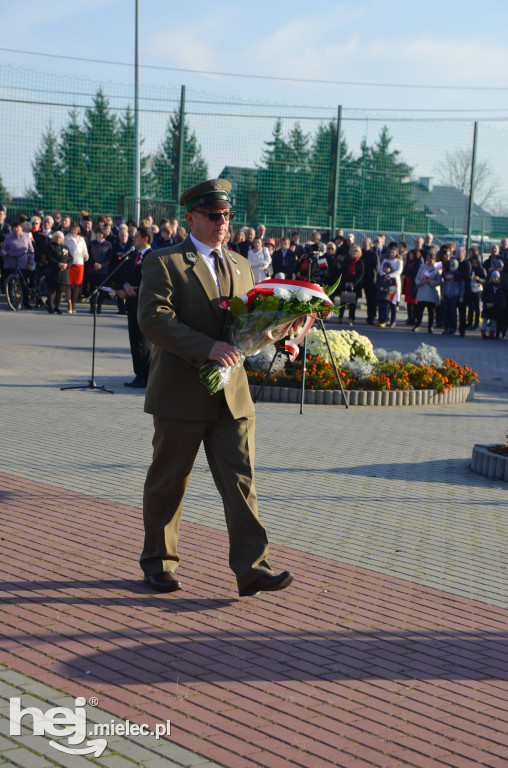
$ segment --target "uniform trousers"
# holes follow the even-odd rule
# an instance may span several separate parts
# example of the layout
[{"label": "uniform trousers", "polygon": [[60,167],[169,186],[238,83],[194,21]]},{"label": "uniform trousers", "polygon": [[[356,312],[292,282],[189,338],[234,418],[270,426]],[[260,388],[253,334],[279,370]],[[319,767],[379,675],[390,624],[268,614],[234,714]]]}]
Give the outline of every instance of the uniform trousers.
[{"label": "uniform trousers", "polygon": [[137,318],[137,305],[134,307],[127,305],[127,316],[129,339],[134,372],[135,376],[142,380],[146,381],[148,377],[152,347],[150,343],[141,332]]},{"label": "uniform trousers", "polygon": [[[145,532],[144,548],[140,560],[141,567],[147,573],[166,571],[174,572],[179,562],[177,548],[179,527],[183,498],[199,447],[203,441],[209,466],[216,486],[222,498],[229,538],[229,564],[236,577],[239,588],[246,586],[263,574],[272,571],[266,560],[268,553],[268,542],[265,530],[258,518],[257,500],[254,484],[254,416],[234,420],[224,400],[218,421],[195,421],[170,419],[154,416],[153,460],[148,472],[144,489],[143,508]],[[225,397],[222,392],[213,397]]]}]

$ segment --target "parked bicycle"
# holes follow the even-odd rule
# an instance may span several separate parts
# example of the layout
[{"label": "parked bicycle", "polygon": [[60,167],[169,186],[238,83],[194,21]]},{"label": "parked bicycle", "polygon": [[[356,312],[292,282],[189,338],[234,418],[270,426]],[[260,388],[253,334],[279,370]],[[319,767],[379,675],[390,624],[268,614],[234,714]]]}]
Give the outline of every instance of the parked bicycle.
[{"label": "parked bicycle", "polygon": [[33,285],[31,279],[25,276],[26,270],[22,270],[19,266],[19,257],[16,257],[16,268],[7,278],[5,285],[5,291],[8,304],[11,310],[16,311],[22,307],[24,293],[30,303],[34,303],[36,308],[46,308],[47,286],[44,274],[37,266],[32,273],[33,277]]}]

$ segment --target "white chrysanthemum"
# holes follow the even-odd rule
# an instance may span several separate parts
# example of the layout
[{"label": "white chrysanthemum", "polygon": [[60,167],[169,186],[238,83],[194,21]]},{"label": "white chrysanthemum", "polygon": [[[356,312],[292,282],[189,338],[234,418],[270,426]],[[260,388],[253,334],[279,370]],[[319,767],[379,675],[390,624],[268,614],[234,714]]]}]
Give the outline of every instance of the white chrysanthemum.
[{"label": "white chrysanthemum", "polygon": [[377,358],[374,352],[371,341],[365,336],[361,335],[355,331],[341,331],[346,337],[351,347],[351,358],[356,357],[364,359],[372,362],[376,362]]},{"label": "white chrysanthemum", "polygon": [[287,289],[280,286],[274,288],[274,295],[278,298],[280,298],[286,301],[287,300],[291,299],[292,294],[291,291],[287,290]]},{"label": "white chrysanthemum", "polygon": [[[349,360],[353,357],[365,359],[371,362],[376,362],[377,359],[373,352],[372,346],[369,339],[353,331],[343,331],[327,330],[327,337],[334,357],[337,365]],[[309,353],[320,357],[325,360],[330,360],[327,346],[321,330],[312,328],[307,337],[307,348]]]},{"label": "white chrysanthemum", "polygon": [[295,294],[297,299],[302,302],[310,302],[312,298],[312,296],[302,289],[299,289]]}]

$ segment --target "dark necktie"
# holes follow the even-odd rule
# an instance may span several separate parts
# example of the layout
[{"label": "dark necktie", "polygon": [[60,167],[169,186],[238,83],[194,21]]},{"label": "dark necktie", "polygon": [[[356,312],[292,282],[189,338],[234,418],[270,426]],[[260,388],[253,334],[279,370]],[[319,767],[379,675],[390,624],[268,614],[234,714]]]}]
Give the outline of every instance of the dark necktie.
[{"label": "dark necktie", "polygon": [[228,269],[223,259],[220,254],[219,250],[213,250],[210,254],[214,256],[217,276],[219,285],[219,292],[221,301],[230,297],[231,291],[231,277]]}]

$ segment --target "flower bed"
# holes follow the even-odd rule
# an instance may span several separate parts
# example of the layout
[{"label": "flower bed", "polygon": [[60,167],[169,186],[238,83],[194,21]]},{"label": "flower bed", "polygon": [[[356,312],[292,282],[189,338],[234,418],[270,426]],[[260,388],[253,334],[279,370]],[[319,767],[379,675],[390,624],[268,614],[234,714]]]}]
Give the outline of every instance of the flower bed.
[{"label": "flower bed", "polygon": [[[349,405],[384,406],[406,406],[437,405],[466,402],[474,399],[474,385],[457,387],[441,392],[433,389],[421,390],[393,390],[389,391],[359,390],[344,390]],[[261,402],[278,402],[295,403],[300,402],[301,389],[295,388],[250,384],[250,390],[252,397]],[[304,402],[310,404],[343,405],[343,399],[341,390],[306,389]]]},{"label": "flower bed", "polygon": [[[474,399],[474,385],[477,381],[476,372],[466,366],[461,366],[451,359],[441,359],[434,347],[423,344],[413,353],[408,355],[384,350],[374,350],[369,340],[354,332],[329,331],[331,349],[337,365],[342,387],[348,391],[348,400],[351,405],[401,405],[458,402]],[[291,365],[279,359],[267,377],[266,372],[274,352],[273,348],[265,352],[265,359],[250,361],[250,368],[247,372],[254,393],[262,386],[264,390],[273,390],[273,394],[263,391],[262,399],[289,402],[299,400],[300,396],[302,374],[301,364]],[[310,332],[306,369],[306,402],[342,403],[342,396],[322,333]],[[284,390],[283,395],[276,394],[275,389]],[[299,396],[285,395],[293,390]],[[324,352],[328,359],[321,357]]]},{"label": "flower bed", "polygon": [[490,478],[508,481],[508,456],[504,451],[505,446],[494,445],[490,446],[486,445],[474,444],[471,465],[471,469],[476,473]]}]

